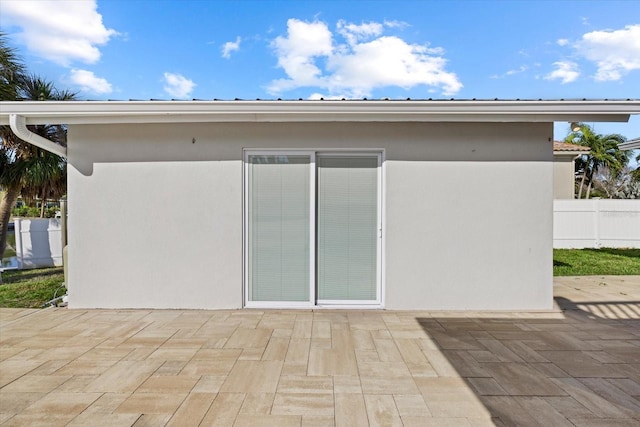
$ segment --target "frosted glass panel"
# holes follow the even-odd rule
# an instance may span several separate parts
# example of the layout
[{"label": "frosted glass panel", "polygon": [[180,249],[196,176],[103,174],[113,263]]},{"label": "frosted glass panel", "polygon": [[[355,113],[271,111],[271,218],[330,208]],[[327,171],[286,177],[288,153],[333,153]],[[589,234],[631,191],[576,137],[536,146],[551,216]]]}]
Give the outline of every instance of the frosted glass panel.
[{"label": "frosted glass panel", "polygon": [[248,261],[249,301],[309,301],[310,275],[310,156],[298,155],[249,155],[248,160]]},{"label": "frosted glass panel", "polygon": [[378,156],[330,156],[326,155],[317,157],[317,291],[319,300],[375,300],[377,287],[377,238]]}]

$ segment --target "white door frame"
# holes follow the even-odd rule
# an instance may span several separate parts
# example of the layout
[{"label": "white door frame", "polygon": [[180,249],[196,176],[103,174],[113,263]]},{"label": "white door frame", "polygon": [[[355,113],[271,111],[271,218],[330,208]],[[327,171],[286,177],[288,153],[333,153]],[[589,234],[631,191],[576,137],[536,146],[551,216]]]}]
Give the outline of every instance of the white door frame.
[{"label": "white door frame", "polygon": [[309,244],[310,259],[309,278],[309,301],[251,301],[249,289],[249,218],[248,214],[249,182],[249,171],[248,162],[249,156],[256,156],[265,155],[275,156],[279,155],[288,156],[308,156],[310,160],[309,171],[310,176],[309,206],[310,224],[315,224],[315,189],[316,185],[315,176],[315,152],[306,150],[244,150],[243,161],[243,165],[244,169],[243,174],[244,181],[243,190],[244,194],[243,199],[243,231],[244,237],[243,248],[243,263],[244,267],[243,276],[244,306],[248,308],[313,308],[315,304],[315,226],[310,227]]},{"label": "white door frame", "polygon": [[[376,205],[377,209],[376,230],[377,235],[376,244],[376,300],[321,300],[316,298],[316,306],[331,308],[344,307],[363,308],[370,306],[373,308],[380,308],[382,304],[382,277],[381,272],[382,250],[382,177],[381,169],[382,167],[382,151],[377,151],[365,150],[332,151],[320,151],[316,151],[316,157],[329,156],[354,157],[361,157],[366,155],[377,157],[377,200]],[[315,289],[317,292],[317,283]]]},{"label": "white door frame", "polygon": [[[370,308],[384,308],[384,286],[383,282],[384,262],[384,231],[383,227],[384,195],[384,157],[385,153],[383,149],[333,149],[329,150],[317,149],[243,149],[243,297],[244,307],[249,308],[353,308],[361,309]],[[293,155],[310,156],[310,223],[309,250],[310,256],[309,301],[249,301],[249,232],[248,199],[249,195],[248,164],[248,157],[255,155]],[[377,222],[378,234],[377,238],[376,293],[376,300],[317,300],[316,251],[316,220],[317,188],[316,178],[317,172],[316,157],[324,155],[352,157],[367,155],[377,156],[378,160],[377,175]]]}]

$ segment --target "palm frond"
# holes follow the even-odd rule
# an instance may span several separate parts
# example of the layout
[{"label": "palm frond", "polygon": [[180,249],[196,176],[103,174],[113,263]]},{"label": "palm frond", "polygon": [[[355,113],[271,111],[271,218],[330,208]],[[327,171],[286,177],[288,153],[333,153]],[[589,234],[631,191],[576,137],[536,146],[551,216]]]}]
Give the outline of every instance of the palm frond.
[{"label": "palm frond", "polygon": [[21,59],[14,48],[10,47],[5,33],[0,31],[0,100],[5,101],[17,100],[19,86],[23,80],[25,72],[25,67]]}]

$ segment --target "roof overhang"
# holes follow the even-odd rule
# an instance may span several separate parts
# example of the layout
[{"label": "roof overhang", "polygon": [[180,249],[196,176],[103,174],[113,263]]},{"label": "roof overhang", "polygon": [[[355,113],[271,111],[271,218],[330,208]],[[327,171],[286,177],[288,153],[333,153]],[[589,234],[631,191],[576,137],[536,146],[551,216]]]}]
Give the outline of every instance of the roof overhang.
[{"label": "roof overhang", "polygon": [[638,139],[632,140],[624,142],[625,143],[618,144],[618,147],[622,150],[627,150],[640,149],[640,138]]},{"label": "roof overhang", "polygon": [[553,155],[557,157],[561,157],[563,156],[570,157],[574,157],[589,154],[589,151],[572,151],[564,150],[562,151],[553,151]]},{"label": "roof overhang", "polygon": [[552,122],[556,121],[579,122],[626,122],[631,114],[640,114],[640,100],[579,100],[575,101],[559,100],[550,101],[490,100],[357,100],[288,101],[274,100],[270,101],[21,101],[0,103],[0,124],[8,124],[10,115],[22,116],[27,125],[42,124],[157,123],[200,122]]}]

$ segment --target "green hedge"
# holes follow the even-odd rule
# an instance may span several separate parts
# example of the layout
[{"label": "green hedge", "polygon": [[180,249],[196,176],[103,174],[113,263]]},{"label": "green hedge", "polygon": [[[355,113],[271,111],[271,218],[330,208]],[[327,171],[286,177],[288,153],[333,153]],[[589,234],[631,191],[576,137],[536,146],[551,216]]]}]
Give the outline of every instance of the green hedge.
[{"label": "green hedge", "polygon": [[[17,207],[13,209],[12,214],[15,218],[16,217],[39,218],[41,213],[40,207],[31,207],[23,206],[21,207]],[[52,206],[45,209],[44,214],[44,218],[55,218],[56,213],[60,211],[60,207]]]}]

